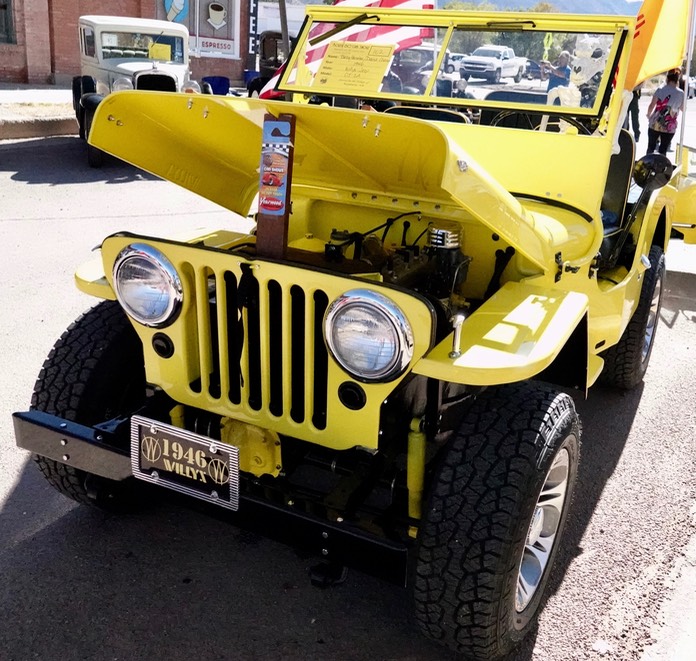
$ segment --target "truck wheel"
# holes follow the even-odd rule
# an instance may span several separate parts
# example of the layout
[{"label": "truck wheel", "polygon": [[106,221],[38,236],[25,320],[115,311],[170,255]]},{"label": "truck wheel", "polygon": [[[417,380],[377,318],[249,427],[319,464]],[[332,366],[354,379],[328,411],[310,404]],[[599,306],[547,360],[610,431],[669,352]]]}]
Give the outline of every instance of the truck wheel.
[{"label": "truck wheel", "polygon": [[[102,151],[88,143],[87,146],[87,155],[88,165],[93,168],[97,169],[103,167],[104,154]],[[85,138],[88,138],[90,133],[93,115],[90,111],[85,111],[84,115],[85,133]]]},{"label": "truck wheel", "polygon": [[84,109],[81,107],[80,100],[82,92],[81,77],[74,77],[72,81],[72,98],[73,106],[78,126],[79,137],[83,139],[85,138],[84,117]]},{"label": "truck wheel", "polygon": [[600,379],[602,383],[623,389],[629,389],[638,385],[644,377],[651,355],[661,307],[663,284],[666,269],[664,254],[661,247],[655,245],[650,248],[649,257],[651,268],[645,271],[638,305],[635,312],[618,343],[602,354],[605,364]]},{"label": "truck wheel", "polygon": [[514,77],[514,82],[517,83],[521,82],[521,80],[523,76],[523,70],[524,69],[520,68],[517,73]]},{"label": "truck wheel", "polygon": [[443,450],[433,474],[419,532],[411,580],[415,618],[423,634],[468,658],[489,660],[504,657],[528,633],[543,602],[544,590],[561,539],[577,473],[580,431],[579,421],[571,397],[538,384],[520,383],[485,391],[466,415],[456,435]]},{"label": "truck wheel", "polygon": [[262,89],[263,89],[265,82],[264,84],[260,78],[256,78],[250,82],[247,87],[248,91],[248,96],[254,98],[258,98]]},{"label": "truck wheel", "polygon": [[[56,343],[45,361],[34,388],[31,409],[58,415],[68,420],[90,426],[130,412],[139,407],[145,399],[145,379],[142,344],[121,307],[115,301],[104,301],[81,316],[67,329]],[[134,479],[121,482],[112,481],[60,463],[42,456],[36,456],[35,460],[48,482],[61,493],[79,502],[114,510],[127,508],[134,504],[139,486]]]},{"label": "truck wheel", "polygon": [[500,69],[496,69],[495,73],[493,75],[492,79],[491,79],[493,83],[497,83],[496,84],[501,82],[501,77],[502,77]]}]

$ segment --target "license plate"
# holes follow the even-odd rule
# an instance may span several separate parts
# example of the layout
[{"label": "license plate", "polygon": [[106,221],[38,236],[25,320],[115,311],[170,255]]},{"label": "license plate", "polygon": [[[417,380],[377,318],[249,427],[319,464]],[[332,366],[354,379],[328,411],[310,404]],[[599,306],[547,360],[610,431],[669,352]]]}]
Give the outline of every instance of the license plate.
[{"label": "license plate", "polygon": [[239,503],[239,449],[220,442],[182,429],[140,416],[132,416],[131,421],[131,457],[132,471],[135,477],[236,511]]}]

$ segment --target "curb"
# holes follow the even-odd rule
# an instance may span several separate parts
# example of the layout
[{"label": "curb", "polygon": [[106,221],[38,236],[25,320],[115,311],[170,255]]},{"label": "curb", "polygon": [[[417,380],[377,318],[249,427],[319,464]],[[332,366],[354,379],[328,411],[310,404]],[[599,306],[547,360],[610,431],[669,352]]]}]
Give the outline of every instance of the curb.
[{"label": "curb", "polygon": [[0,140],[30,138],[69,135],[77,135],[77,124],[74,118],[48,118],[46,119],[12,120],[0,120]]}]

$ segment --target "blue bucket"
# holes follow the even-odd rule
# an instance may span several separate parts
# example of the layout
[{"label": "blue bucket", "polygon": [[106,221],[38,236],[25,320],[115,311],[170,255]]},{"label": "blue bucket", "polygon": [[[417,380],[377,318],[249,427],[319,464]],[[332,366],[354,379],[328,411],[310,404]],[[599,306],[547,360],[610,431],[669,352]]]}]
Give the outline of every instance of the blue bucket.
[{"label": "blue bucket", "polygon": [[259,71],[255,70],[244,70],[243,74],[244,86],[248,85],[251,81],[259,77]]},{"label": "blue bucket", "polygon": [[204,83],[209,83],[214,94],[219,95],[227,95],[230,89],[230,80],[228,77],[220,76],[209,76],[201,78]]}]

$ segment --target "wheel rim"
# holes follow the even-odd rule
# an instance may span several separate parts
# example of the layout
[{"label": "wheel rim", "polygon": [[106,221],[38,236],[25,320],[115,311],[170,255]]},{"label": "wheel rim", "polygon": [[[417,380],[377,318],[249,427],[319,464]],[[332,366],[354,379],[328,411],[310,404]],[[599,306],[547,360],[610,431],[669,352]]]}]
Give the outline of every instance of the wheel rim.
[{"label": "wheel rim", "polygon": [[662,280],[660,276],[657,280],[654,290],[647,321],[646,328],[642,350],[641,361],[645,362],[650,352],[653,341],[658,319],[659,306],[661,294],[661,288]]},{"label": "wheel rim", "polygon": [[536,593],[542,581],[554,547],[565,504],[570,470],[570,454],[564,447],[556,456],[547,474],[533,513],[526,539],[518,574],[515,606],[518,613],[525,610]]}]

